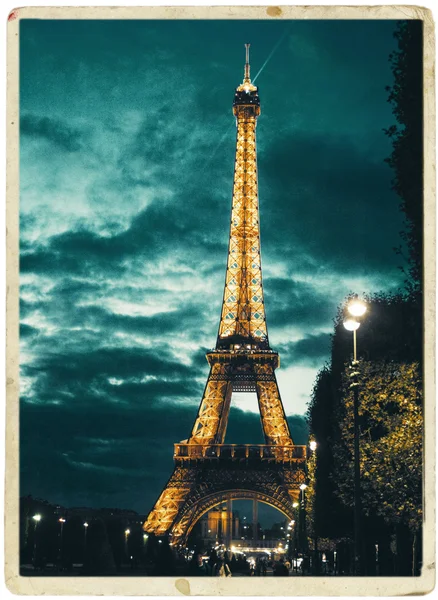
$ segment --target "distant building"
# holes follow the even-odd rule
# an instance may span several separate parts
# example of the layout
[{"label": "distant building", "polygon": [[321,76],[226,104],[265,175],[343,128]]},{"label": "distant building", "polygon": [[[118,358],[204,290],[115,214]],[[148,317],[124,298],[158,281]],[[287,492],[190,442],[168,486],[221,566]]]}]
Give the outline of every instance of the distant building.
[{"label": "distant building", "polygon": [[239,513],[238,511],[232,511],[230,517],[225,506],[217,506],[209,511],[200,519],[201,537],[206,545],[210,544],[213,542],[223,543],[225,539],[228,526],[229,523],[231,527],[231,538],[236,539],[240,538],[241,534],[241,529]]}]

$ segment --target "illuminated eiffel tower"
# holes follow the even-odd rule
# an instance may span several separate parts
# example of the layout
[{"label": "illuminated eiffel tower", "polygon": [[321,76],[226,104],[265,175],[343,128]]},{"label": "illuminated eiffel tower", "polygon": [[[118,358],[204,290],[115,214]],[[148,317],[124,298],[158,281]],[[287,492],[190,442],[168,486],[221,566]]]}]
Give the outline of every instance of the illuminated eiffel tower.
[{"label": "illuminated eiffel tower", "polygon": [[[257,502],[262,501],[278,509],[289,519],[294,518],[292,505],[299,495],[299,487],[305,480],[306,446],[294,446],[282,403],[274,370],[279,366],[279,356],[269,345],[262,285],[256,147],[256,124],[260,111],[258,88],[250,82],[249,44],[246,44],[246,60],[243,83],[235,90],[233,107],[237,128],[236,153],[229,244],[224,294],[216,348],[206,355],[210,371],[193,429],[188,439],[175,445],[174,459],[175,465],[174,471],[143,525],[144,531],[169,536],[174,547],[184,543],[193,526],[203,514],[216,505],[227,500],[230,515],[232,499],[253,499],[255,522]],[[256,392],[265,441],[264,445],[238,445],[224,444],[232,391]]]}]

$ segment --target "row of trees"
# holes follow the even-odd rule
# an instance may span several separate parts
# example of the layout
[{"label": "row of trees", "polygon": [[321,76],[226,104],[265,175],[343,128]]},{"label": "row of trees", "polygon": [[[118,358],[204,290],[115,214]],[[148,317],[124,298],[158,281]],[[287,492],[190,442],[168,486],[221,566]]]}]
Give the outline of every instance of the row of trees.
[{"label": "row of trees", "polygon": [[[135,567],[145,563],[147,553],[141,517],[132,510],[129,515],[125,511],[109,510],[89,510],[87,516],[52,505],[46,501],[27,496],[20,499],[20,565],[32,565],[38,569],[42,569],[50,563],[63,570],[72,570],[74,564],[82,565],[83,571],[89,574],[112,574],[129,565]],[[38,516],[39,520],[34,519]]]},{"label": "row of trees", "polygon": [[[358,333],[359,366],[355,369],[359,386],[360,461],[362,544],[362,574],[399,575],[419,575],[421,561],[422,490],[423,388],[423,239],[422,98],[422,25],[420,21],[403,21],[398,24],[395,33],[399,48],[390,57],[395,84],[387,90],[397,124],[385,131],[393,143],[393,152],[387,160],[394,173],[393,187],[399,198],[406,225],[402,233],[403,247],[396,249],[399,256],[407,259],[402,269],[405,274],[405,285],[395,294],[379,294],[364,298],[368,306],[366,317]],[[322,546],[352,540],[354,496],[353,397],[351,373],[352,334],[343,328],[344,310],[341,306],[335,319],[331,360],[318,374],[307,415],[311,437],[317,441],[317,449],[309,459],[308,531],[313,543]]]}]

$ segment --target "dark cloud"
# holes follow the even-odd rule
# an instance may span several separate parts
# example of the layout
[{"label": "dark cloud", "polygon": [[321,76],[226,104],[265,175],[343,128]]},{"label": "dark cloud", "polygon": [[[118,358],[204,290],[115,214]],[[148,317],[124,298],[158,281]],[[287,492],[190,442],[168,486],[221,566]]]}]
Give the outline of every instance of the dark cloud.
[{"label": "dark cloud", "polygon": [[289,279],[272,277],[265,279],[264,285],[265,301],[269,310],[267,319],[269,327],[277,328],[292,324],[302,327],[315,327],[329,323],[333,316],[333,306],[327,300],[327,296],[324,289],[312,284]]},{"label": "dark cloud", "polygon": [[402,220],[397,211],[398,200],[391,190],[392,173],[383,161],[385,154],[379,157],[369,151],[367,140],[354,140],[346,136],[342,137],[296,130],[277,139],[266,148],[259,161],[264,177],[260,185],[264,198],[264,230],[266,235],[276,240],[276,245],[286,249],[293,265],[297,254],[304,251],[322,264],[370,275],[375,267],[381,268],[383,254],[388,267],[396,264],[397,258],[388,241],[387,222],[395,218],[395,226],[401,228]]},{"label": "dark cloud", "polygon": [[36,328],[29,325],[23,324],[25,323],[20,323],[20,328],[19,332],[20,338],[24,338],[32,336],[38,334],[39,330]]},{"label": "dark cloud", "polygon": [[[184,209],[182,200],[180,209],[170,211],[167,205],[158,203],[150,205],[135,216],[125,231],[111,235],[102,235],[87,229],[71,230],[51,237],[42,245],[23,242],[20,260],[21,272],[49,273],[54,275],[68,273],[75,275],[85,274],[98,269],[100,273],[117,269],[123,272],[127,259],[150,261],[179,252],[183,261],[189,266],[197,267],[200,271],[207,270],[207,274],[213,269],[212,264],[220,254],[226,253],[226,236],[222,230],[223,243],[212,239],[207,230],[202,230],[193,218],[193,213],[189,213]],[[201,218],[206,221],[208,217],[205,210]]]},{"label": "dark cloud", "polygon": [[79,151],[82,146],[82,135],[79,130],[68,126],[62,121],[45,116],[43,117],[27,113],[20,116],[20,134],[23,136],[28,136],[32,138],[42,138],[69,152]]},{"label": "dark cloud", "polygon": [[[173,360],[161,350],[152,351],[134,347],[126,348],[118,347],[114,348],[103,348],[92,351],[83,350],[78,352],[63,353],[59,351],[37,358],[31,365],[23,365],[23,375],[37,378],[35,389],[38,402],[64,400],[60,394],[67,394],[72,398],[71,402],[82,405],[89,400],[90,389],[101,390],[96,396],[96,401],[102,402],[114,400],[129,402],[133,394],[140,399],[142,394],[151,401],[160,399],[162,393],[172,396],[189,387],[191,368]],[[162,383],[148,382],[142,386],[119,391],[119,385],[110,385],[106,380],[113,378],[118,380],[143,379],[147,374],[157,377]],[[172,382],[180,382],[179,387],[168,385]]]},{"label": "dark cloud", "polygon": [[306,365],[316,367],[321,366],[327,358],[329,354],[331,343],[331,334],[326,334],[322,333],[317,335],[310,335],[296,342],[291,342],[288,344],[281,345],[276,348],[285,364]]}]

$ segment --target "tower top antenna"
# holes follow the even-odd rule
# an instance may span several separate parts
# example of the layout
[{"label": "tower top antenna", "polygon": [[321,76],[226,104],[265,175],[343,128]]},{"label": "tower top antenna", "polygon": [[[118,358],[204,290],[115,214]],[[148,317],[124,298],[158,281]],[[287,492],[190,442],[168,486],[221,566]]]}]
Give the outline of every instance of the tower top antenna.
[{"label": "tower top antenna", "polygon": [[245,65],[244,78],[245,82],[250,82],[250,71],[249,56],[249,52],[250,44],[246,42],[245,46],[246,52],[246,61]]}]

